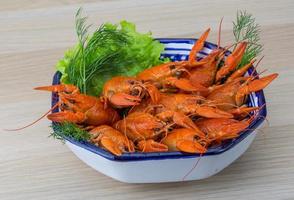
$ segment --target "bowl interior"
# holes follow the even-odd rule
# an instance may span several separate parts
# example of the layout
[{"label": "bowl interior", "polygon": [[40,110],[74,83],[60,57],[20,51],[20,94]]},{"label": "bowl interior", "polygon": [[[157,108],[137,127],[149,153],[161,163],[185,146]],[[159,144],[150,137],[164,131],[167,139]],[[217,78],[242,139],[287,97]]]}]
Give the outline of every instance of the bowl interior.
[{"label": "bowl interior", "polygon": [[[126,153],[118,157],[88,142],[84,141],[80,142],[72,139],[73,138],[65,137],[67,141],[86,149],[94,153],[104,157],[111,160],[127,161],[131,161],[157,159],[186,158],[197,157],[201,155],[197,154],[193,154],[178,152],[150,153],[141,153],[137,152],[133,153]],[[256,116],[255,120],[251,123],[247,130],[240,133],[240,136],[234,139],[225,141],[221,145],[214,147],[209,148],[207,152],[201,156],[206,156],[218,154],[222,153],[228,150],[236,145],[240,142],[257,128],[264,120],[267,114],[264,94],[263,91],[258,91],[260,92],[251,93],[247,101],[247,105],[252,106],[263,106],[259,111]],[[156,40],[158,40],[165,45],[165,49],[161,56],[162,58],[167,57],[174,61],[187,60],[190,51],[196,39],[166,38],[160,38]],[[205,46],[201,52],[197,56],[200,58],[208,54],[218,46],[215,45],[206,41]],[[61,74],[60,72],[56,72],[53,78],[53,85],[60,83]],[[52,93],[52,108],[58,101],[58,96],[56,93]],[[248,69],[248,74],[257,75],[253,68]],[[51,112],[58,112],[57,108]],[[226,55],[228,55],[231,53],[227,50]],[[53,130],[55,126],[55,123],[53,123]]]}]

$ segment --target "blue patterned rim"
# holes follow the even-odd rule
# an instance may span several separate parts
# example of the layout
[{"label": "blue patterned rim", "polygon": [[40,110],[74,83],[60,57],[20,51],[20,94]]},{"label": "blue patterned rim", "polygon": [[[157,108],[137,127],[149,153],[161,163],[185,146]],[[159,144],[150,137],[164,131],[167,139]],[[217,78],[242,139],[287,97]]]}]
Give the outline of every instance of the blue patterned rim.
[{"label": "blue patterned rim", "polygon": [[[201,156],[199,154],[194,154],[178,152],[145,153],[141,153],[137,152],[133,153],[125,153],[121,156],[115,156],[107,151],[88,142],[84,141],[80,142],[68,137],[63,138],[71,143],[94,153],[107,159],[115,161],[139,161],[150,160],[173,159],[193,158]],[[232,148],[239,143],[255,130],[264,120],[267,114],[265,99],[263,91],[261,91],[254,93],[250,94],[248,100],[247,104],[250,106],[263,106],[257,114],[256,118],[250,125],[247,130],[240,133],[240,136],[232,140],[229,140],[216,147],[212,147],[204,154],[202,156],[208,156],[213,155],[220,154]],[[165,50],[161,56],[164,57],[168,57],[172,60],[187,60],[189,52],[196,39],[168,38],[160,38],[159,41],[165,45]],[[201,57],[208,54],[211,50],[217,47],[215,44],[208,42],[205,43],[205,48],[200,52],[198,56]],[[53,78],[53,86],[60,83],[61,74],[60,72],[56,72]],[[58,101],[58,97],[56,93],[52,93],[52,98],[51,104],[52,108]],[[257,75],[253,68],[248,69],[248,74]],[[58,112],[58,107],[51,112]],[[229,50],[226,55],[230,54]],[[55,124],[53,122],[53,130]]]}]

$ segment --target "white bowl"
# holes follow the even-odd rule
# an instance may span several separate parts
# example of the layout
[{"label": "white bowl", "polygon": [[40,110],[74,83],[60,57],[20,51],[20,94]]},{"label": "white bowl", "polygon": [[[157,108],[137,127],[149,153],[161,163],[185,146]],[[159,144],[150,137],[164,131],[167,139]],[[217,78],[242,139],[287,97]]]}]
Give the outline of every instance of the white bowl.
[{"label": "white bowl", "polygon": [[111,160],[98,155],[80,146],[70,142],[66,142],[67,146],[73,151],[75,155],[88,165],[98,171],[118,181],[129,183],[149,183],[172,182],[204,179],[216,174],[232,163],[245,152],[253,141],[256,135],[256,131],[253,132],[236,145],[224,152],[213,155],[206,155],[201,157],[197,156],[187,156],[180,158],[144,159],[146,160],[128,161],[121,161]]},{"label": "white bowl", "polygon": [[[177,152],[151,153],[127,153],[118,157],[96,146],[87,142],[82,142],[76,141],[71,138],[66,138],[66,145],[73,151],[75,155],[88,165],[98,171],[112,178],[122,182],[133,183],[149,183],[170,182],[196,180],[204,179],[218,173],[237,159],[246,151],[256,136],[257,130],[263,123],[266,116],[266,108],[263,90],[249,95],[248,102],[249,106],[263,106],[256,115],[256,119],[250,125],[247,131],[242,132],[238,138],[224,142],[222,145],[208,149],[207,153],[202,155]],[[158,39],[161,43],[165,44],[165,50],[161,57],[168,57],[172,60],[187,60],[191,48],[195,41],[194,39]],[[206,42],[205,47],[198,56],[201,57],[208,54],[212,49],[217,48],[215,44]],[[59,84],[60,73],[56,73],[54,77],[53,84]],[[58,101],[58,96],[52,93],[52,106]],[[247,73],[252,73],[252,68]],[[53,112],[58,112],[56,108]]]}]

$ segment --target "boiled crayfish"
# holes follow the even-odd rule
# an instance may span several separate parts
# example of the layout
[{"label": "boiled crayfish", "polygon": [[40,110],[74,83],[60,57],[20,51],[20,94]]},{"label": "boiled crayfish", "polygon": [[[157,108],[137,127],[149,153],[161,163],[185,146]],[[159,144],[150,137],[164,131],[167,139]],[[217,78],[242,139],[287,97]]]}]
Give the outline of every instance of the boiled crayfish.
[{"label": "boiled crayfish", "polygon": [[146,97],[147,93],[153,102],[157,102],[159,98],[160,93],[159,92],[155,86],[151,84],[145,83],[138,79],[133,77],[129,77],[117,76],[109,80],[105,83],[103,88],[102,99],[104,99],[105,104],[107,105],[107,101],[108,101],[112,104],[111,105],[117,108],[119,108],[137,105],[139,104],[142,98]]},{"label": "boiled crayfish", "polygon": [[44,90],[48,91],[57,92],[59,96],[59,103],[57,104],[61,110],[60,112],[54,113],[47,115],[48,119],[49,119],[55,122],[66,122],[64,121],[72,122],[78,124],[94,125],[95,126],[106,124],[107,125],[111,125],[120,119],[119,115],[118,115],[117,111],[110,107],[104,109],[104,105],[99,98],[79,93],[79,89],[72,85],[65,85],[61,84],[61,85],[46,86],[34,88],[37,90]]},{"label": "boiled crayfish", "polygon": [[144,152],[159,151],[168,151],[166,146],[155,141],[161,138],[166,135],[168,130],[164,122],[150,114],[141,112],[133,112],[127,116],[123,119],[117,122],[114,127],[123,133],[125,133],[129,139],[133,141],[134,143],[138,143],[138,149]]},{"label": "boiled crayfish", "polygon": [[134,77],[116,76],[106,82],[100,97],[95,97],[81,94],[76,86],[63,84],[36,88],[36,89],[57,92],[59,96],[58,106],[61,111],[47,115],[50,120],[61,123],[67,121],[77,124],[87,126],[91,137],[90,142],[107,150],[117,156],[135,151],[148,152],[182,151],[189,153],[205,153],[210,146],[218,144],[225,140],[237,138],[241,132],[249,128],[251,122],[255,120],[260,107],[247,107],[246,102],[247,97],[250,93],[262,90],[279,75],[275,73],[258,79],[255,75],[243,76],[256,60],[254,59],[244,66],[239,66],[247,47],[248,43],[244,41],[237,43],[234,51],[225,58],[226,49],[218,47],[214,49],[204,58],[198,60],[197,55],[203,48],[209,33],[211,29],[207,29],[192,47],[188,60],[184,61],[169,62],[146,69]]},{"label": "boiled crayfish", "polygon": [[110,126],[106,125],[102,125],[93,129],[89,132],[91,136],[91,142],[108,150],[112,153],[118,156],[122,154],[124,152],[134,152],[134,145],[132,141],[128,139],[125,135]]},{"label": "boiled crayfish", "polygon": [[209,60],[204,59],[200,61],[196,61],[196,56],[199,51],[203,48],[204,44],[210,30],[211,29],[207,29],[194,45],[189,56],[189,60],[187,61],[170,62],[166,63],[147,69],[143,71],[137,75],[138,79],[142,80],[146,82],[151,82],[156,86],[163,91],[173,91],[174,89],[178,89],[187,92],[208,93],[208,88],[196,82],[191,82],[187,76],[190,76],[190,71],[188,71],[202,66],[209,62]]}]

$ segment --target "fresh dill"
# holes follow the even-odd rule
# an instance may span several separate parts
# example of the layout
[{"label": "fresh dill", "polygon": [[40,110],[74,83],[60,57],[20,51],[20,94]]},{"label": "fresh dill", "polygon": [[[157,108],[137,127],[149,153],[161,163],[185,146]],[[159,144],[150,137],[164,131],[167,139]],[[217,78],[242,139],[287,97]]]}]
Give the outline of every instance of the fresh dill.
[{"label": "fresh dill", "polygon": [[81,79],[80,77],[81,82],[78,83],[78,85],[83,93],[86,93],[86,64],[85,47],[88,36],[88,30],[90,26],[91,25],[86,25],[86,21],[87,17],[82,17],[82,8],[79,8],[75,16],[75,25],[77,37],[78,39],[79,51],[81,55],[80,58],[81,56],[80,70],[79,70]]},{"label": "fresh dill", "polygon": [[69,62],[69,67],[65,70],[69,74],[68,78],[70,83],[77,85],[81,92],[87,94],[92,93],[92,91],[88,91],[88,88],[93,84],[91,81],[94,75],[107,71],[117,71],[115,63],[115,60],[117,60],[117,55],[120,51],[107,52],[107,54],[99,50],[108,47],[113,47],[117,50],[120,45],[122,45],[127,42],[126,35],[122,33],[115,29],[108,28],[104,25],[100,26],[90,37],[88,31],[91,25],[86,25],[86,21],[87,17],[83,17],[81,7],[77,12],[75,16],[75,25],[78,42],[77,47],[74,53]]},{"label": "fresh dill", "polygon": [[257,24],[254,17],[250,14],[245,11],[238,11],[237,14],[236,20],[233,24],[233,32],[236,42],[245,41],[249,42],[248,43],[247,48],[241,61],[239,65],[239,67],[248,64],[252,59],[256,57],[262,52],[263,48],[261,44],[260,43],[260,28],[259,24]]},{"label": "fresh dill", "polygon": [[53,131],[50,136],[56,139],[58,139],[62,141],[64,141],[64,138],[70,138],[75,140],[76,141],[89,141],[90,137],[90,135],[87,131],[83,130],[73,123],[67,122],[63,122],[65,123],[55,123],[52,125]]},{"label": "fresh dill", "polygon": [[66,51],[63,58],[59,60],[56,66],[58,71],[62,72],[61,82],[65,84],[72,84],[77,86],[81,92],[88,95],[97,96],[101,94],[105,82],[115,76],[135,76],[140,72],[150,67],[166,62],[168,60],[161,60],[160,56],[164,49],[164,45],[152,37],[151,32],[147,33],[141,33],[137,32],[135,24],[124,20],[120,21],[120,24],[105,23],[90,33],[90,26],[86,25],[87,17],[82,17],[82,11],[80,8],[75,15],[75,26],[77,38],[77,44]]}]

